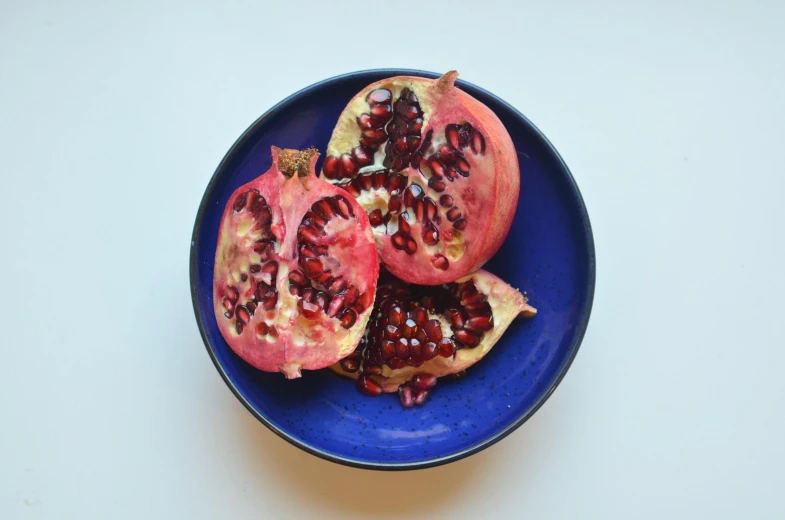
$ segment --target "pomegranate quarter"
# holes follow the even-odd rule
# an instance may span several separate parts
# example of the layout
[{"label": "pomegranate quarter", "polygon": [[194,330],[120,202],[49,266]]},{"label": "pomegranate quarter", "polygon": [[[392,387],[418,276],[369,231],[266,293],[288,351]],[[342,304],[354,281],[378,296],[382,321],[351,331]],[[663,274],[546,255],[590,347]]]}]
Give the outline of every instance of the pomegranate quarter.
[{"label": "pomegranate quarter", "polygon": [[370,396],[378,396],[385,392],[398,392],[403,406],[422,405],[437,382],[437,378],[460,373],[487,355],[516,316],[533,317],[537,311],[528,304],[524,295],[495,276],[483,270],[478,271],[455,282],[438,287],[418,286],[407,284],[390,276],[379,281],[374,312],[365,335],[354,352],[331,368],[338,373],[354,378],[359,391]]},{"label": "pomegranate quarter", "polygon": [[314,170],[318,152],[313,149],[299,151],[272,147],[272,168],[261,176],[236,190],[229,199],[221,220],[215,262],[213,289],[215,315],[222,335],[234,352],[253,366],[265,371],[281,371],[288,379],[300,377],[302,369],[316,370],[329,366],[352,352],[361,338],[373,306],[379,269],[374,239],[367,216],[359,204],[342,190],[317,178]]},{"label": "pomegranate quarter", "polygon": [[403,76],[390,78],[371,84],[353,98],[341,114],[328,146],[321,177],[343,188],[356,198],[367,213],[375,235],[382,263],[397,277],[408,282],[425,285],[437,285],[452,282],[480,268],[499,249],[510,228],[519,196],[519,167],[513,142],[500,120],[489,108],[453,85],[459,73],[452,70],[437,80]]}]

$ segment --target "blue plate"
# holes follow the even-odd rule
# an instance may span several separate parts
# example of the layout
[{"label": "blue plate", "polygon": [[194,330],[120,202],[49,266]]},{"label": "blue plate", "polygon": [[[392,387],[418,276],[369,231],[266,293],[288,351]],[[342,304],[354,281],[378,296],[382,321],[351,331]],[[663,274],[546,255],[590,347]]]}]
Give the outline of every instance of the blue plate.
[{"label": "blue plate", "polygon": [[527,293],[539,313],[533,320],[517,320],[490,353],[469,371],[464,381],[440,383],[424,408],[403,409],[395,394],[371,399],[358,393],[352,382],[328,371],[306,372],[300,380],[288,381],[281,375],[257,371],[234,354],[221,336],[213,313],[212,288],[214,258],[219,223],[225,204],[234,190],[271,167],[270,146],[301,149],[312,146],[324,151],[339,114],[353,95],[374,81],[399,74],[437,78],[437,74],[414,70],[385,69],[357,72],[332,78],[298,91],[263,115],[237,140],[217,168],[200,203],[193,233],[190,260],[191,292],[196,318],[208,352],[219,372],[240,401],[267,427],[294,445],[327,460],[358,467],[389,470],[414,469],[440,465],[469,456],[501,440],[528,419],[541,406],[563,378],[577,352],[589,321],[595,282],[595,261],[593,239],[588,215],[576,183],[556,150],[533,124],[510,105],[486,91],[459,79],[456,85],[490,107],[502,120],[512,137],[518,152],[522,179],[519,205],[508,240],[485,268]]}]

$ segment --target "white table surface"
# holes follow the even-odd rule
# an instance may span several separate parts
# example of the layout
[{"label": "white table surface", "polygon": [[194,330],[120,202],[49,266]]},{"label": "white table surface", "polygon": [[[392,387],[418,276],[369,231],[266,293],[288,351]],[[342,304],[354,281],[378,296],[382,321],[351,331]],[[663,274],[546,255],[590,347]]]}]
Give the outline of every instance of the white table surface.
[{"label": "white table surface", "polygon": [[[1,276],[0,518],[104,519],[413,518],[732,518],[781,519],[785,517],[785,377],[783,219],[785,124],[785,3],[778,1],[535,2],[445,2],[433,3],[317,2],[73,2],[0,1],[0,270]],[[379,473],[342,467],[307,455],[272,434],[241,406],[215,371],[197,331],[189,295],[188,256],[193,220],[205,186],[225,151],[255,118],[287,95],[318,80],[353,70],[388,66],[461,71],[463,77],[505,98],[533,120],[560,150],[580,185],[594,225],[598,264],[595,310],[581,351],[559,390],[525,426],[491,449],[449,466],[417,472]]]}]

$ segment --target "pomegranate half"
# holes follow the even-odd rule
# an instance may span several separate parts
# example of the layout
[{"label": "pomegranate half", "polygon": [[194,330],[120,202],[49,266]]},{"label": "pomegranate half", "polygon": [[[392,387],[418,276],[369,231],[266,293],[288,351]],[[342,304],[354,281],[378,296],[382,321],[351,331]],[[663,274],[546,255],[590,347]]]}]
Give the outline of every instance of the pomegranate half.
[{"label": "pomegranate half", "polygon": [[510,136],[499,119],[489,108],[453,85],[459,73],[452,70],[437,80],[404,76],[390,78],[371,84],[353,98],[341,114],[328,146],[322,172],[323,178],[342,187],[358,200],[368,214],[376,239],[382,263],[397,277],[410,283],[435,285],[451,282],[478,269],[499,249],[510,228],[518,200],[520,176],[516,152]]},{"label": "pomegranate half", "polygon": [[214,271],[214,308],[220,331],[231,348],[248,363],[264,371],[280,371],[288,378],[298,378],[302,369],[316,370],[329,366],[353,351],[361,338],[372,309],[379,270],[373,235],[366,215],[357,202],[340,189],[315,177],[316,149],[300,151],[272,147],[272,168],[261,176],[236,190],[229,199],[220,224]]},{"label": "pomegranate half", "polygon": [[384,392],[399,392],[403,405],[422,404],[439,377],[460,373],[487,355],[516,316],[533,317],[537,311],[528,304],[526,296],[494,275],[481,269],[452,283],[438,287],[407,284],[388,275],[379,281],[374,312],[365,334],[354,353],[334,365],[332,369],[340,374],[356,379],[358,389],[366,395],[376,396]]}]

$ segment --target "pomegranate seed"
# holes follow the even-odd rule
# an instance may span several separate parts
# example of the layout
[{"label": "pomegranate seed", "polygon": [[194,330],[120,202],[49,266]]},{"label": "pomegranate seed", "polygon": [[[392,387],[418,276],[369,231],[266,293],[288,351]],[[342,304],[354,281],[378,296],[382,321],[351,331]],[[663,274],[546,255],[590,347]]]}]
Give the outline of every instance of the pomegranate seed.
[{"label": "pomegranate seed", "polygon": [[438,192],[443,192],[446,188],[446,184],[444,181],[443,177],[433,174],[428,182],[429,186],[434,190]]},{"label": "pomegranate seed", "polygon": [[327,305],[328,301],[328,297],[325,293],[321,291],[317,291],[314,295],[313,303],[315,303],[323,311]]},{"label": "pomegranate seed", "polygon": [[403,234],[408,235],[411,233],[411,229],[409,224],[405,215],[402,215],[400,219],[399,220],[399,227]]},{"label": "pomegranate seed", "polygon": [[277,303],[278,297],[277,293],[273,293],[265,297],[262,301],[262,305],[265,310],[270,310],[274,309]]},{"label": "pomegranate seed", "polygon": [[389,340],[383,340],[381,343],[381,355],[383,360],[386,361],[394,357],[396,353],[396,348],[394,342]]},{"label": "pomegranate seed", "polygon": [[396,214],[400,212],[402,208],[402,203],[400,195],[392,195],[388,202],[388,211],[393,214]]},{"label": "pomegranate seed", "polygon": [[226,297],[233,302],[237,302],[236,301],[239,297],[239,292],[237,288],[233,286],[228,286],[226,290]]},{"label": "pomegranate seed", "polygon": [[397,152],[401,154],[405,153],[408,149],[408,139],[405,135],[395,140],[394,145]]},{"label": "pomegranate seed", "polygon": [[442,357],[447,358],[453,356],[455,350],[455,346],[454,341],[448,338],[444,338],[439,341],[438,348],[438,354]]},{"label": "pomegranate seed", "polygon": [[297,296],[299,295],[301,291],[301,287],[295,284],[290,283],[289,288],[289,292],[293,295]]},{"label": "pomegranate seed", "polygon": [[357,389],[365,395],[373,397],[377,397],[382,394],[382,387],[374,380],[367,376],[363,374],[358,377],[357,382]]},{"label": "pomegranate seed", "polygon": [[411,152],[416,152],[419,147],[421,143],[421,138],[417,136],[409,136],[408,141],[408,151]]},{"label": "pomegranate seed", "polygon": [[445,313],[451,321],[452,325],[451,327],[453,330],[462,329],[464,325],[464,320],[462,314],[459,310],[455,309],[446,309]]},{"label": "pomegranate seed", "polygon": [[475,347],[479,344],[480,340],[480,335],[476,333],[464,329],[455,331],[453,335],[456,340],[471,348]]},{"label": "pomegranate seed", "polygon": [[461,217],[461,211],[456,207],[454,207],[447,211],[446,216],[446,217],[450,222],[454,222],[456,220]]},{"label": "pomegranate seed", "polygon": [[392,94],[390,90],[386,89],[376,89],[369,93],[366,98],[366,102],[371,105],[382,104],[386,104],[392,102]]},{"label": "pomegranate seed", "polygon": [[417,331],[415,338],[422,344],[427,343],[429,340],[427,333],[421,328]]},{"label": "pomegranate seed", "polygon": [[492,309],[490,305],[485,299],[485,295],[478,292],[479,298],[473,294],[470,301],[468,296],[462,299],[462,303],[464,303],[466,310],[471,317],[478,317],[482,316],[487,317],[492,315]]},{"label": "pomegranate seed", "polygon": [[341,366],[343,370],[350,373],[354,373],[358,371],[359,367],[359,363],[357,359],[351,358],[345,358],[340,361]]},{"label": "pomegranate seed", "polygon": [[437,320],[429,320],[423,327],[428,337],[431,341],[438,342],[441,340],[443,335],[440,322]]},{"label": "pomegranate seed", "polygon": [[405,186],[407,181],[407,177],[403,175],[399,174],[395,174],[390,176],[389,184],[388,184],[387,188],[390,193],[392,193],[397,190],[400,191]]},{"label": "pomegranate seed", "polygon": [[421,186],[415,183],[408,186],[404,193],[404,201],[408,207],[412,207],[415,199],[420,199],[423,194],[423,190]]},{"label": "pomegranate seed", "polygon": [[353,210],[347,200],[344,197],[338,196],[333,199],[335,207],[336,212],[345,219],[349,219],[349,218],[354,216]]},{"label": "pomegranate seed", "polygon": [[357,171],[357,165],[351,155],[344,153],[346,154],[341,155],[339,159],[342,172],[344,177],[352,177]]},{"label": "pomegranate seed", "polygon": [[403,316],[401,308],[396,305],[391,307],[388,314],[388,324],[393,327],[399,327],[403,322]]},{"label": "pomegranate seed", "polygon": [[377,208],[368,215],[371,226],[376,227],[382,224],[382,214],[381,210]]},{"label": "pomegranate seed", "polygon": [[406,364],[402,359],[396,357],[389,360],[387,364],[391,368],[395,370],[402,368],[407,365]]},{"label": "pomegranate seed", "polygon": [[347,284],[346,280],[341,276],[333,279],[329,285],[327,290],[330,295],[334,296],[342,291],[346,288]]},{"label": "pomegranate seed", "polygon": [[239,335],[242,334],[243,330],[243,324],[238,320],[235,325],[235,329],[237,334]]},{"label": "pomegranate seed", "polygon": [[366,374],[375,375],[381,375],[382,373],[382,368],[380,365],[372,364],[365,364],[363,368],[363,370]]},{"label": "pomegranate seed", "polygon": [[266,263],[262,269],[262,273],[271,275],[271,280],[274,280],[277,276],[278,267],[278,263],[273,261]]},{"label": "pomegranate seed", "polygon": [[355,180],[358,182],[361,189],[363,191],[371,190],[373,186],[372,175],[373,177],[373,172],[367,172],[358,176]]},{"label": "pomegranate seed", "polygon": [[457,160],[455,164],[455,168],[459,174],[465,177],[469,177],[470,168],[469,163],[462,157]]},{"label": "pomegranate seed", "polygon": [[471,147],[472,151],[476,154],[484,154],[485,150],[485,141],[483,136],[479,132],[475,130],[472,135]]},{"label": "pomegranate seed", "polygon": [[334,318],[343,305],[345,299],[341,296],[335,296],[330,302],[326,311],[327,317]]},{"label": "pomegranate seed", "polygon": [[304,299],[299,300],[299,305],[301,308],[302,314],[307,318],[312,319],[319,315],[320,310],[321,310],[317,304],[311,302]]},{"label": "pomegranate seed", "polygon": [[269,328],[268,334],[272,337],[278,337],[278,333],[276,327],[273,325],[272,324]]},{"label": "pomegranate seed", "polygon": [[427,342],[423,347],[423,357],[424,361],[428,361],[436,357],[438,353],[438,347],[436,343],[432,342]]},{"label": "pomegranate seed", "polygon": [[411,386],[406,384],[402,384],[399,388],[398,393],[399,393],[399,397],[403,406],[408,408],[414,406],[414,394]]},{"label": "pomegranate seed", "polygon": [[417,250],[417,245],[415,241],[411,238],[408,238],[405,245],[406,251],[410,255],[415,253]]},{"label": "pomegranate seed", "polygon": [[329,271],[325,271],[325,272],[315,278],[315,281],[323,285],[324,286],[328,286],[334,279]]},{"label": "pomegranate seed", "polygon": [[394,247],[399,250],[404,250],[406,243],[406,237],[399,231],[392,235],[391,240]]},{"label": "pomegranate seed", "polygon": [[401,359],[405,359],[409,357],[409,340],[406,338],[400,338],[395,344],[396,353],[397,357]]},{"label": "pomegranate seed", "polygon": [[417,307],[411,311],[411,317],[414,322],[420,327],[424,327],[428,321],[428,317],[427,312],[423,307]]},{"label": "pomegranate seed", "polygon": [[417,406],[422,406],[426,401],[429,395],[429,391],[427,390],[421,390],[416,393],[414,399],[414,404]]},{"label": "pomegranate seed", "polygon": [[425,203],[421,200],[415,200],[413,206],[416,221],[423,221],[425,214]]},{"label": "pomegranate seed", "polygon": [[364,129],[375,128],[379,128],[379,122],[369,114],[365,113],[360,115],[357,119],[357,123],[360,128]]},{"label": "pomegranate seed", "polygon": [[494,325],[493,324],[493,316],[485,317],[487,316],[478,317],[470,318],[466,323],[466,328],[473,331],[480,332],[484,332],[492,329]]},{"label": "pomegranate seed", "polygon": [[[361,192],[359,188],[354,181],[352,181],[342,184],[338,184],[339,187],[345,190],[349,193],[355,198],[359,196]],[[347,216],[343,218],[348,218]]]},{"label": "pomegranate seed", "polygon": [[298,270],[290,271],[288,279],[292,283],[298,285],[307,285],[307,279],[302,272]]},{"label": "pomegranate seed", "polygon": [[[423,118],[421,117],[417,117],[419,118],[416,118],[412,121],[411,122],[409,126],[410,131],[414,133],[420,133],[423,125]],[[429,146],[430,145],[430,141],[428,141]],[[429,134],[433,131],[430,131],[429,133]]]},{"label": "pomegranate seed", "polygon": [[444,171],[444,174],[447,179],[452,182],[456,179],[456,172],[454,167],[452,166],[447,166]]},{"label": "pomegranate seed", "polygon": [[405,321],[403,325],[403,335],[407,338],[412,338],[416,334],[418,326],[415,321],[410,318]]},{"label": "pomegranate seed", "polygon": [[430,222],[426,222],[423,226],[423,240],[425,244],[430,245],[435,245],[439,240],[439,236],[438,229]]},{"label": "pomegranate seed", "polygon": [[323,234],[323,233],[315,228],[308,226],[299,228],[298,233],[298,239],[303,242],[306,242],[312,244],[316,244]]},{"label": "pomegranate seed", "polygon": [[458,129],[457,125],[448,125],[445,130],[445,136],[449,144],[455,149],[459,149],[459,140]]},{"label": "pomegranate seed", "polygon": [[434,267],[441,270],[447,270],[449,266],[449,262],[447,258],[440,254],[436,254],[431,258],[431,262]]},{"label": "pomegranate seed", "polygon": [[429,374],[417,374],[411,379],[411,383],[414,388],[418,390],[428,390],[432,388],[436,385],[437,381],[437,377],[433,375]]},{"label": "pomegranate seed", "polygon": [[324,272],[323,267],[320,261],[316,258],[300,258],[300,264],[304,272],[307,277],[313,279],[323,274]]},{"label": "pomegranate seed", "polygon": [[423,360],[422,354],[423,354],[422,348],[422,344],[420,340],[415,338],[412,338],[409,343],[409,355],[412,360],[416,362],[422,362]]},{"label": "pomegranate seed", "polygon": [[[373,142],[379,142],[387,137],[383,129],[363,129],[360,134],[367,139]],[[381,117],[385,117],[383,114]],[[372,112],[373,115],[373,109]]]},{"label": "pomegranate seed", "polygon": [[346,308],[340,313],[339,318],[342,327],[346,329],[350,329],[355,323],[357,319],[357,315],[354,310]]},{"label": "pomegranate seed", "polygon": [[467,227],[467,220],[463,218],[462,218],[460,219],[459,219],[453,223],[453,227],[457,230],[462,231]]},{"label": "pomegranate seed", "polygon": [[253,302],[253,301],[249,301],[246,303],[246,307],[252,316],[254,314],[257,307],[256,303]]},{"label": "pomegranate seed", "polygon": [[323,172],[326,178],[331,180],[339,177],[340,171],[340,166],[337,157],[333,156],[326,156],[323,166]]},{"label": "pomegranate seed", "polygon": [[237,320],[243,324],[247,324],[250,320],[250,314],[247,308],[241,305],[236,310],[236,314]]},{"label": "pomegranate seed", "polygon": [[439,176],[445,176],[445,169],[443,165],[438,160],[434,158],[434,159],[429,160],[428,165],[434,175]]},{"label": "pomegranate seed", "polygon": [[323,219],[328,221],[332,218],[333,214],[333,209],[327,199],[321,199],[313,204],[311,208],[314,213]]},{"label": "pomegranate seed", "polygon": [[400,329],[395,326],[391,325],[387,325],[384,330],[384,337],[388,340],[392,341],[396,341],[401,338],[401,333]]},{"label": "pomegranate seed", "polygon": [[443,207],[448,208],[452,207],[453,203],[453,198],[449,195],[442,195],[440,198],[440,203]]},{"label": "pomegranate seed", "polygon": [[222,302],[224,308],[228,310],[230,310],[232,309],[234,305],[232,301],[228,298],[224,298]]},{"label": "pomegranate seed", "polygon": [[233,206],[233,211],[235,212],[239,212],[243,210],[247,202],[247,196],[248,192],[246,192],[238,196]]},{"label": "pomegranate seed", "polygon": [[375,189],[380,189],[384,188],[387,181],[387,174],[386,170],[379,170],[372,173],[372,187]]}]

